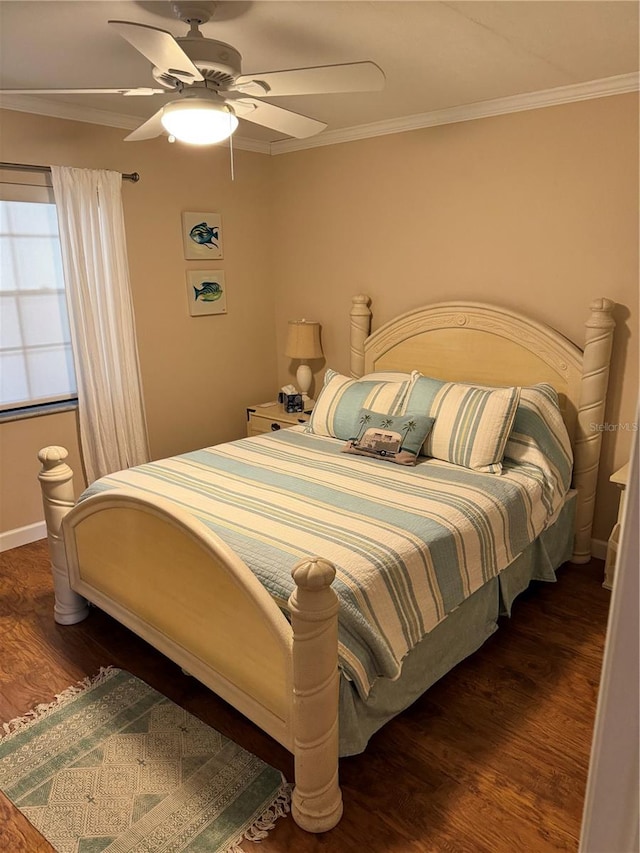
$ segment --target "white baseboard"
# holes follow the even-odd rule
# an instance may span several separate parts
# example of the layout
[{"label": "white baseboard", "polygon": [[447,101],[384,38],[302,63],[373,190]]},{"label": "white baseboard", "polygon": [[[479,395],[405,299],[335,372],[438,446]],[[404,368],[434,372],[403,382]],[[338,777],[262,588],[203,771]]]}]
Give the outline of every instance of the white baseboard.
[{"label": "white baseboard", "polygon": [[597,559],[604,560],[606,559],[606,554],[608,542],[602,540],[592,539],[591,544],[592,556]]},{"label": "white baseboard", "polygon": [[12,549],[47,537],[46,523],[42,521],[27,526],[0,533],[0,552]]}]

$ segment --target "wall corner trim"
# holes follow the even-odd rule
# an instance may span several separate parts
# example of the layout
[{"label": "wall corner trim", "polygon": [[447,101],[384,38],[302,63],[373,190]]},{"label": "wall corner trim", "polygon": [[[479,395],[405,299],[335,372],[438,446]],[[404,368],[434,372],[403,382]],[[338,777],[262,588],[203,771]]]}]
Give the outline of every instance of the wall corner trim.
[{"label": "wall corner trim", "polygon": [[483,118],[609,96],[636,92],[640,87],[640,73],[634,72],[627,74],[610,77],[543,90],[473,103],[389,120],[329,131],[303,140],[289,139],[270,143],[270,153],[274,155],[368,138]]}]

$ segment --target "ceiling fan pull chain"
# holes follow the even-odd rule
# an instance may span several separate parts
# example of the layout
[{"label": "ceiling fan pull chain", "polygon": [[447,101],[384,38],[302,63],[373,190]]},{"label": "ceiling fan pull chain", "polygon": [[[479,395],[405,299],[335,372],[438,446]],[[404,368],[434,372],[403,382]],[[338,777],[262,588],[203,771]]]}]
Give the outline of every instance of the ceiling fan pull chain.
[{"label": "ceiling fan pull chain", "polygon": [[235,179],[234,164],[233,135],[231,128],[231,113],[229,117],[230,129],[229,143],[230,151],[230,169],[232,183]]}]

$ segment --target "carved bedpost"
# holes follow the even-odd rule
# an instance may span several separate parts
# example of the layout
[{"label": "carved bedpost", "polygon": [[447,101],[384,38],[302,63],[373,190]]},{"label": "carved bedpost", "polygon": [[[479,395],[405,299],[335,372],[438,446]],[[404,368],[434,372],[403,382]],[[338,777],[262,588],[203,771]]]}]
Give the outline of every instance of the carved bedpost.
[{"label": "carved bedpost", "polygon": [[295,786],[292,797],[292,814],[297,824],[309,832],[323,832],[335,827],[342,815],[342,797],[338,782],[338,705],[339,697],[337,596],[330,586],[335,577],[335,567],[329,562],[316,557],[298,563],[291,571],[296,587],[289,600],[293,633],[294,729]]},{"label": "carved bedpost", "polygon": [[68,453],[64,447],[50,446],[39,451],[38,458],[43,466],[38,476],[41,486],[54,586],[55,599],[54,614],[55,621],[64,625],[76,624],[88,616],[88,607],[86,599],[74,592],[69,585],[66,556],[61,528],[63,519],[75,503],[73,485],[73,470],[65,463]]},{"label": "carved bedpost", "polygon": [[591,537],[602,435],[599,428],[603,421],[609,374],[609,368],[615,323],[611,313],[616,303],[604,297],[593,301],[590,306],[591,314],[585,325],[585,341],[583,359],[583,372],[574,446],[574,472],[573,483],[578,492],[578,499],[574,546],[574,551],[571,561],[575,563],[587,563],[591,556]]},{"label": "carved bedpost", "polygon": [[352,378],[360,378],[364,373],[364,343],[370,332],[371,321],[370,298],[365,295],[357,295],[352,298],[352,308],[350,314],[350,369]]}]

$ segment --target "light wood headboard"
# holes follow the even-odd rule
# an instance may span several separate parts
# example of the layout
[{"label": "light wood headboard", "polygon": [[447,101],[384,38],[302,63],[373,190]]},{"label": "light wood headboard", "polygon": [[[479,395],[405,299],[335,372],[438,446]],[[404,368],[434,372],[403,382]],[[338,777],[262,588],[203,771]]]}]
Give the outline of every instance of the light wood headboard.
[{"label": "light wood headboard", "polygon": [[370,335],[371,319],[370,300],[366,295],[353,296],[351,315],[351,373],[356,378],[370,372],[384,370],[404,371],[417,370],[426,375],[441,379],[497,386],[530,385],[544,381],[556,388],[574,452],[573,485],[578,494],[573,562],[584,563],[591,558],[591,535],[602,433],[590,426],[603,420],[615,323],[611,315],[615,303],[605,298],[593,300],[586,325],[584,349],[580,348],[552,328],[516,312],[488,304],[460,302],[437,303],[402,314]]}]

